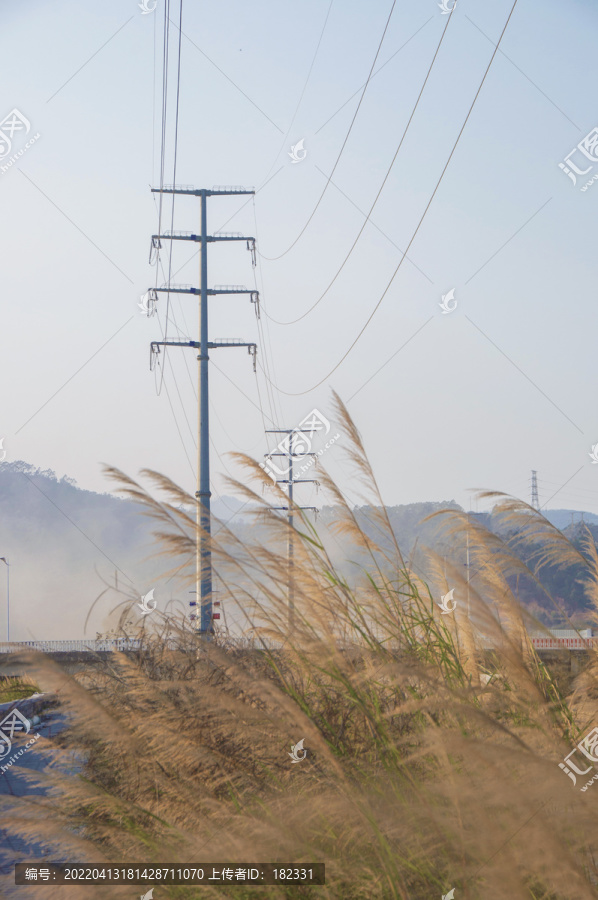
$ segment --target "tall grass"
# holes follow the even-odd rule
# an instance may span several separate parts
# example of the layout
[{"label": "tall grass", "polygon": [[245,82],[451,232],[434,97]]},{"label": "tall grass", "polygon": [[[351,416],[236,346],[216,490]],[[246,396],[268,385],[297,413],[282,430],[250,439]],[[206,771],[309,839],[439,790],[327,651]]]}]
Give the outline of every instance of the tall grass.
[{"label": "tall grass", "polygon": [[[397,543],[357,430],[340,402],[336,402],[349,456],[379,540],[367,536],[338,487],[325,475],[319,477],[338,513],[337,531],[361,566],[351,579],[334,566],[315,527],[303,518],[295,542],[293,628],[288,625],[287,525],[261,497],[262,470],[248,458],[238,458],[256,482],[255,490],[237,484],[238,492],[258,506],[261,525],[253,541],[243,543],[224,526],[211,546],[227,610],[237,609],[246,629],[244,639],[221,632],[209,643],[200,641],[183,620],[171,615],[138,630],[143,647],[132,656],[119,655],[65,684],[64,672],[39,657],[31,667],[43,690],[61,689],[64,707],[73,720],[65,741],[87,759],[80,778],[48,770],[43,779],[49,796],[24,803],[9,797],[2,818],[17,832],[46,842],[52,856],[97,862],[326,862],[325,887],[160,887],[159,897],[272,897],[377,898],[439,898],[453,887],[459,898],[587,898],[596,896],[594,797],[575,789],[557,765],[585,730],[598,723],[598,662],[594,650],[566,696],[531,646],[515,586],[518,576],[541,581],[543,565],[583,563],[588,590],[598,610],[598,556],[589,538],[582,554],[526,504],[497,495],[495,510],[510,527],[509,540],[487,531],[463,513],[449,511],[437,520],[458,547],[468,533],[473,576],[468,586],[462,567],[422,547],[405,560]],[[111,468],[119,490],[139,502],[156,523],[156,534],[172,573],[191,582],[196,538],[194,522],[180,506],[192,506],[192,498],[161,474],[143,472],[152,490]],[[533,572],[521,562],[516,549],[529,539],[544,548]],[[131,896],[136,887],[85,887],[81,896]],[[452,587],[458,604],[453,615],[441,615],[437,601]],[[293,765],[288,752],[302,738],[307,758]],[[132,598],[127,598],[121,622],[129,621]],[[58,896],[59,888],[46,887],[44,896]]]}]

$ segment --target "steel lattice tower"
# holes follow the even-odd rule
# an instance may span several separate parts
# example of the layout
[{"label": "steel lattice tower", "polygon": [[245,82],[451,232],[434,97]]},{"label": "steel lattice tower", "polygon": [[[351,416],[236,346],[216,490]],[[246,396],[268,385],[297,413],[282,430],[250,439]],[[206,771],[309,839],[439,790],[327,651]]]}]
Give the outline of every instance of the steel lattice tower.
[{"label": "steel lattice tower", "polygon": [[534,509],[539,510],[539,501],[537,481],[537,470],[532,470],[531,495],[531,505]]}]

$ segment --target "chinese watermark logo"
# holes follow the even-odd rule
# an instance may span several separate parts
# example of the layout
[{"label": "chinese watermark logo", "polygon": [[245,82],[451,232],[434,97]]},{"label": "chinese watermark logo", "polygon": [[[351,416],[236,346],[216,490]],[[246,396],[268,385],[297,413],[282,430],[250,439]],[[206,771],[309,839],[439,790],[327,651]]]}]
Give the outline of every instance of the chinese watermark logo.
[{"label": "chinese watermark logo", "polygon": [[[451,589],[449,592],[441,597],[441,602],[438,604],[441,610],[441,615],[452,613],[456,608],[456,601],[453,600],[454,589]],[[453,604],[452,606],[448,605],[452,602]]]},{"label": "chinese watermark logo", "polygon": [[12,748],[12,742],[15,732],[20,732],[29,733],[31,726],[30,721],[21,714],[18,709],[12,709],[0,723],[0,758],[3,758],[9,754]]},{"label": "chinese watermark logo", "polygon": [[138,3],[138,7],[142,10],[142,14],[148,14],[156,10],[157,4],[157,0],[155,1],[153,6],[149,6],[148,0],[142,0],[142,2]]},{"label": "chinese watermark logo", "polygon": [[39,733],[36,733],[33,738],[32,738],[8,760],[7,760],[5,765],[0,764],[0,773],[4,775],[10,766],[32,747],[41,736]]},{"label": "chinese watermark logo", "polygon": [[0,159],[2,159],[10,153],[12,148],[12,142],[15,134],[23,131],[27,135],[31,128],[30,122],[19,110],[15,108],[0,122]]},{"label": "chinese watermark logo", "polygon": [[442,310],[442,314],[446,314],[450,313],[456,309],[457,305],[457,301],[454,297],[455,289],[451,289],[448,293],[442,295],[442,299],[439,305]]},{"label": "chinese watermark logo", "polygon": [[[31,125],[29,121],[18,109],[14,108],[0,123],[0,160],[5,159],[11,152],[13,148],[13,141],[22,134],[28,135],[31,129]],[[39,138],[41,134],[37,133],[7,161],[5,165],[0,165],[0,174],[5,174],[15,161],[27,151]]]},{"label": "chinese watermark logo", "polygon": [[156,310],[156,302],[157,298],[156,291],[151,289],[144,294],[140,296],[140,300],[137,305],[142,313],[148,317],[155,315]]},{"label": "chinese watermark logo", "polygon": [[[586,768],[582,769],[570,758],[579,751],[586,759],[579,762],[584,766],[587,759],[592,763],[598,763],[598,728],[594,727],[564,759],[564,762],[558,764],[573,782],[575,786],[577,783],[577,776],[583,776],[588,774],[594,767],[592,764]],[[598,780],[598,772],[580,789],[583,793],[594,781]]]},{"label": "chinese watermark logo", "polygon": [[[593,445],[590,453],[588,454],[592,460],[593,465],[594,464],[598,464],[598,443]],[[1,440],[0,442],[0,447],[1,445]]]},{"label": "chinese watermark logo", "polygon": [[454,0],[452,7],[449,7],[447,0],[441,0],[443,1],[437,4],[441,10],[442,14],[449,14],[455,9],[457,0]]},{"label": "chinese watermark logo", "polygon": [[[141,597],[141,601],[137,604],[141,610],[141,615],[146,615],[152,612],[156,609],[157,604],[153,597],[155,589],[151,589],[147,594]],[[153,601],[153,606],[148,605]]]},{"label": "chinese watermark logo", "polygon": [[[594,127],[573,149],[565,158],[563,162],[559,163],[559,166],[571,180],[575,187],[577,184],[577,176],[583,177],[592,171],[594,167],[594,163],[598,162],[598,127]],[[584,193],[592,183],[598,179],[598,172],[586,182],[580,189]],[[590,165],[587,164],[589,160]],[[579,168],[583,166],[586,168]]]},{"label": "chinese watermark logo", "polygon": [[[304,759],[307,754],[307,750],[303,746],[305,738],[300,740],[296,745],[291,745],[291,753],[287,754],[291,757],[291,763],[297,763]],[[302,753],[302,755],[298,754]]]},{"label": "chinese watermark logo", "polygon": [[307,155],[307,152],[304,148],[304,140],[306,139],[302,139],[295,145],[291,146],[291,151],[287,153],[291,158],[293,164],[297,163],[305,159]]},{"label": "chinese watermark logo", "polygon": [[320,431],[327,436],[331,429],[331,425],[327,418],[315,408],[297,427],[287,433],[274,450],[266,455],[266,462],[260,465],[275,483],[278,478],[286,477],[289,473],[291,461],[301,461],[309,457],[309,461],[301,466],[296,475],[302,474],[313,465],[316,457],[320,456],[340,437],[338,433],[326,443],[324,447],[317,450],[311,449],[314,445],[314,435]]}]

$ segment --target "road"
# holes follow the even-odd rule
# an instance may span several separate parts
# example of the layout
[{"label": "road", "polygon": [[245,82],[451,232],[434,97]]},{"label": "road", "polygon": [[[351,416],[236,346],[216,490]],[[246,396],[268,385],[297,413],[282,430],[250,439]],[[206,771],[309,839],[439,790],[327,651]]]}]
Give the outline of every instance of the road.
[{"label": "road", "polygon": [[[0,763],[5,769],[4,773],[0,769],[0,796],[27,797],[33,798],[43,796],[47,793],[45,789],[27,782],[26,778],[17,771],[17,766],[24,770],[41,772],[47,766],[59,766],[62,771],[76,772],[79,767],[73,762],[66,764],[57,760],[59,753],[55,753],[56,761],[48,758],[47,751],[52,749],[55,737],[66,727],[66,718],[54,708],[44,712],[40,712],[40,723],[32,725],[29,733],[14,736],[10,753]],[[0,827],[0,880],[6,895],[22,897],[29,893],[27,887],[14,887],[14,866],[17,861],[41,861],[48,852],[39,844],[34,841],[25,840],[11,831],[10,827],[4,828]],[[38,733],[40,738],[7,768],[6,763]]]}]

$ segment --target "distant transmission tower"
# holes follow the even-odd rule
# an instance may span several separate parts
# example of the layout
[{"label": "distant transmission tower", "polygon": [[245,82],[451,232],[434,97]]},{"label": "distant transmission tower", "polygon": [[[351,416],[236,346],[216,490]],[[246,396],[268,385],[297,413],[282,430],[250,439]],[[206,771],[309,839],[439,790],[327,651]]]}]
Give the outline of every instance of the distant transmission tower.
[{"label": "distant transmission tower", "polygon": [[531,495],[531,505],[534,509],[539,510],[539,501],[537,481],[537,470],[532,470]]},{"label": "distant transmission tower", "polygon": [[317,507],[299,507],[295,505],[293,495],[293,488],[296,483],[320,483],[315,479],[296,478],[294,473],[293,460],[297,458],[302,459],[308,456],[315,458],[316,454],[312,454],[306,451],[302,437],[295,429],[266,429],[267,433],[284,434],[287,438],[279,444],[279,450],[264,455],[268,459],[275,457],[283,457],[287,459],[286,478],[276,479],[276,484],[283,484],[287,486],[288,506],[272,507],[273,509],[287,512],[288,528],[288,543],[287,547],[288,569],[288,615],[289,631],[294,627],[295,594],[294,587],[294,512],[300,510],[308,510],[317,512]]}]

